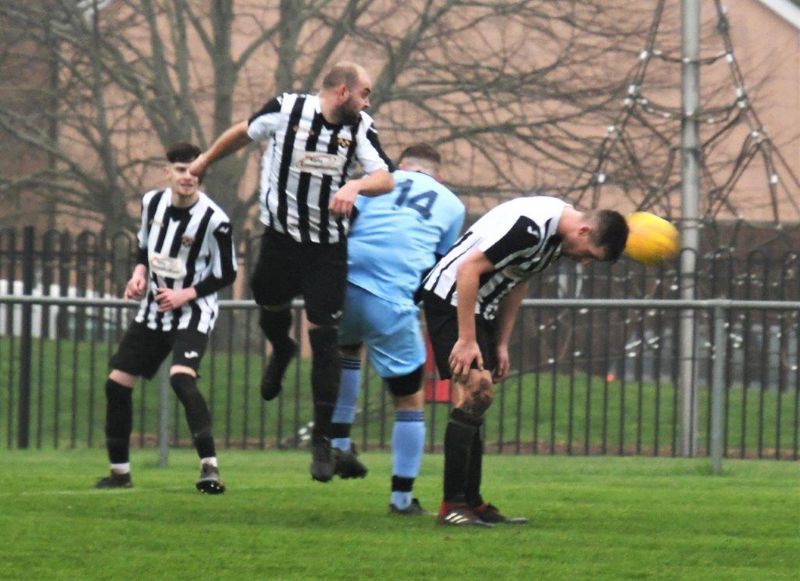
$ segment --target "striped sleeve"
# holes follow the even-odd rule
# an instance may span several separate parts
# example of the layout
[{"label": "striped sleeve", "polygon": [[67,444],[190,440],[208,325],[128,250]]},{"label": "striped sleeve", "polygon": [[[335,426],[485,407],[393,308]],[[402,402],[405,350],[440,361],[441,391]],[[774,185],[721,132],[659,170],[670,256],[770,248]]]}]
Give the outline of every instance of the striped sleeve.
[{"label": "striped sleeve", "polygon": [[271,138],[275,132],[281,117],[281,109],[283,100],[283,96],[271,98],[258,112],[257,112],[248,119],[248,136],[255,141],[265,141]]},{"label": "striped sleeve", "polygon": [[236,278],[237,264],[236,266],[235,248],[233,240],[231,224],[227,221],[219,223],[212,233],[213,241],[210,245],[211,255],[212,273],[194,286],[198,298],[214,293],[233,283]]},{"label": "striped sleeve", "polygon": [[525,216],[519,216],[510,227],[498,229],[486,236],[479,246],[489,260],[496,266],[501,266],[523,254],[531,254],[531,249],[541,245],[542,235],[540,227],[532,220]]},{"label": "striped sleeve", "polygon": [[151,191],[144,195],[142,202],[140,228],[137,234],[137,241],[136,264],[148,265],[148,240],[151,222],[160,199],[164,192],[162,189],[161,191]]},{"label": "striped sleeve", "polygon": [[356,156],[365,173],[370,174],[379,170],[394,171],[394,166],[391,160],[383,151],[379,141],[378,134],[372,119],[366,113],[362,113],[362,121],[359,125],[356,140]]}]

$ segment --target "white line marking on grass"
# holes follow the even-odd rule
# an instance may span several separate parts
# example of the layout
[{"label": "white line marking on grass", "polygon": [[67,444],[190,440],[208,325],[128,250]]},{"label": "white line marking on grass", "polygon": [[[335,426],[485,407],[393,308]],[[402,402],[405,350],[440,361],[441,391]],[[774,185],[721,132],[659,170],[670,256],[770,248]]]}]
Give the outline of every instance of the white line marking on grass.
[{"label": "white line marking on grass", "polygon": [[228,489],[225,494],[217,495],[202,494],[192,487],[187,487],[151,488],[139,486],[127,489],[115,489],[97,490],[93,489],[81,490],[50,490],[26,491],[14,493],[8,492],[0,492],[0,498],[11,498],[25,496],[76,496],[89,495],[132,494],[144,492],[160,492],[173,494],[176,493],[189,493],[194,496],[224,496],[229,492],[236,493],[241,492],[266,491],[267,487],[257,486],[236,487],[232,489]]},{"label": "white line marking on grass", "polygon": [[111,490],[53,490],[31,491],[25,491],[17,493],[0,493],[0,497],[38,496],[67,496],[90,495],[115,494],[132,494],[140,491],[135,489]]}]

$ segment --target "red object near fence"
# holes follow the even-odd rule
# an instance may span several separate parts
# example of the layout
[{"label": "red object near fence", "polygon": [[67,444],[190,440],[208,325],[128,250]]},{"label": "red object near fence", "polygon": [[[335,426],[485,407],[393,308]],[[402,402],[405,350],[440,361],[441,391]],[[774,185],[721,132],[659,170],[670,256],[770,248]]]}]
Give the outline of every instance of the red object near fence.
[{"label": "red object near fence", "polygon": [[426,361],[424,367],[424,381],[425,403],[451,403],[451,398],[450,379],[440,379],[436,367],[429,338],[426,336]]}]

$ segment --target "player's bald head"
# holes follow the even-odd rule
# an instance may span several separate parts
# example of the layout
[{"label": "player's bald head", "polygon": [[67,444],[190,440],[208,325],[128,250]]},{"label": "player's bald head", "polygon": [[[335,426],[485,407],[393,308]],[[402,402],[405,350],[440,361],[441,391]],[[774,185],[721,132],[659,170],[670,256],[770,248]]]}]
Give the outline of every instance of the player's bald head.
[{"label": "player's bald head", "polygon": [[348,89],[353,90],[363,81],[369,79],[368,73],[362,66],[352,62],[345,61],[334,64],[324,77],[322,83],[323,89],[333,89],[344,84]]}]

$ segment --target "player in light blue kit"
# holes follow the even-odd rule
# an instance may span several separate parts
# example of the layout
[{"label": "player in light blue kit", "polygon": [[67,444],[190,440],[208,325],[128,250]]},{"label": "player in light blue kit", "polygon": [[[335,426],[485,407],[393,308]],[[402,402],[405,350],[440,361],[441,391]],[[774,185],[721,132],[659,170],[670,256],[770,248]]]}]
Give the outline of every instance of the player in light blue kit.
[{"label": "player in light blue kit", "polygon": [[396,187],[391,193],[371,198],[359,197],[356,206],[358,212],[348,238],[348,284],[343,318],[339,325],[339,343],[342,356],[342,376],[331,432],[337,474],[342,478],[363,478],[368,470],[357,458],[350,439],[350,428],[354,418],[360,386],[361,348],[366,343],[371,363],[392,393],[395,407],[395,420],[392,437],[393,470],[390,513],[416,515],[426,514],[412,494],[413,483],[419,473],[424,445],[425,427],[423,414],[424,400],[422,381],[426,352],[419,322],[419,312],[414,297],[422,277],[459,237],[466,209],[456,196],[436,179],[442,159],[434,147],[419,143],[404,150],[394,176]]}]

